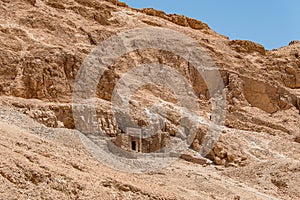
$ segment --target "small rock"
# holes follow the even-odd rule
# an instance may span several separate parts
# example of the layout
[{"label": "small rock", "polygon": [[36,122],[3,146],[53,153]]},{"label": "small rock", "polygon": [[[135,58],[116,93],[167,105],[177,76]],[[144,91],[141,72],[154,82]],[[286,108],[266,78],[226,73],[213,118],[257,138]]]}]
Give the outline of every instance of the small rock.
[{"label": "small rock", "polygon": [[232,163],[232,162],[228,164],[229,167],[233,167],[237,168],[239,166],[235,163]]},{"label": "small rock", "polygon": [[236,195],[235,197],[234,195],[234,200],[240,200],[241,199],[240,196]]},{"label": "small rock", "polygon": [[220,158],[216,156],[215,159],[215,163],[218,165],[224,165],[225,164],[225,160]]},{"label": "small rock", "polygon": [[296,136],[294,140],[295,142],[300,143],[300,136]]},{"label": "small rock", "polygon": [[36,2],[36,0],[27,0],[27,3],[28,1],[31,5],[35,6]]}]

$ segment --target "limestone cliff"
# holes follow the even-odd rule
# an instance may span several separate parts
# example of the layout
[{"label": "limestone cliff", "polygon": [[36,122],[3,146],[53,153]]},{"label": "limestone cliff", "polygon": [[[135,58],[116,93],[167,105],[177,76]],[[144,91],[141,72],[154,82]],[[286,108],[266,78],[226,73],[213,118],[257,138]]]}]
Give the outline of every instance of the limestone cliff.
[{"label": "limestone cliff", "polygon": [[[225,128],[219,140],[208,156],[214,165],[220,165],[222,170],[231,169],[222,175],[233,178],[258,188],[263,178],[263,174],[258,174],[246,181],[247,175],[251,177],[255,168],[259,166],[259,172],[266,173],[262,166],[272,165],[273,174],[269,174],[266,189],[257,189],[261,192],[281,198],[300,198],[299,193],[299,175],[300,99],[300,42],[293,41],[288,45],[279,49],[267,50],[261,45],[250,41],[232,40],[211,30],[207,24],[181,15],[169,14],[149,8],[138,10],[129,7],[124,3],[113,0],[0,0],[0,105],[9,107],[34,119],[51,128],[75,128],[72,112],[72,95],[75,79],[85,58],[101,42],[119,33],[136,28],[161,27],[180,32],[196,40],[213,60],[220,72],[225,86],[224,91],[228,100]],[[138,65],[148,63],[157,63],[170,65],[186,78],[192,86],[199,101],[203,117],[209,120],[211,103],[207,87],[202,79],[186,60],[166,51],[149,49],[150,50],[137,50],[124,55],[111,65],[99,82],[97,89],[97,111],[100,126],[108,136],[115,137],[121,132],[113,116],[110,108],[113,89],[123,73]],[[166,88],[156,85],[149,85],[138,90],[132,97],[130,104],[132,115],[139,125],[148,125],[149,121],[143,108],[148,108],[163,101],[168,117],[165,130],[171,137],[175,135],[180,116],[177,109],[179,105],[175,95]],[[139,189],[105,178],[106,182],[98,182],[100,188],[109,188],[115,191],[133,191],[134,195],[151,198],[158,198],[162,193],[154,194],[145,192],[145,188]],[[24,184],[29,179],[35,185],[50,179],[57,188],[59,183],[52,180],[50,174],[42,173],[37,175],[24,169]],[[198,132],[191,148],[198,149],[207,132],[207,127],[202,127]],[[6,171],[0,165],[0,175],[10,181],[9,185],[17,183],[12,172]],[[66,188],[77,188],[76,190],[68,189],[71,195],[76,196],[78,191],[85,190],[82,185],[72,181]],[[91,170],[75,166],[71,165],[82,172]],[[59,155],[58,162],[62,162],[64,155]],[[16,128],[17,138],[22,130]],[[41,178],[27,178],[26,174],[30,176],[37,176]],[[10,161],[2,161],[3,157],[0,162],[10,165]],[[7,134],[7,129],[2,128],[3,135]],[[210,198],[215,197],[215,193],[211,192]],[[180,188],[171,192],[176,194]],[[40,142],[35,137],[33,142]],[[166,187],[162,191],[171,189]],[[85,193],[89,198],[93,196]],[[275,187],[278,192],[273,192]],[[187,160],[194,162],[192,158]],[[169,172],[163,172],[170,176]],[[287,170],[286,174],[281,172]],[[19,186],[8,186],[12,188]]]}]

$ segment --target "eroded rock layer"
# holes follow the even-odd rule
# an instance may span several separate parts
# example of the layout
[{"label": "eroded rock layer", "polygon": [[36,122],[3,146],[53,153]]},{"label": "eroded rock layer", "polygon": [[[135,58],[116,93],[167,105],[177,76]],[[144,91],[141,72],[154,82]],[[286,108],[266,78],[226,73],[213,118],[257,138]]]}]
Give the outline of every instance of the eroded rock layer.
[{"label": "eroded rock layer", "polygon": [[[224,91],[227,98],[227,110],[225,127],[218,141],[207,157],[211,162],[197,156],[208,129],[206,125],[198,128],[194,139],[191,143],[190,152],[181,157],[188,161],[208,166],[207,173],[214,178],[214,185],[222,185],[222,179],[230,177],[238,182],[227,183],[231,186],[240,182],[247,185],[242,189],[232,190],[228,194],[222,190],[228,198],[239,198],[235,193],[248,195],[249,199],[270,197],[300,199],[299,179],[300,97],[300,41],[292,41],[288,46],[268,51],[261,45],[250,41],[232,40],[213,31],[203,22],[180,15],[166,13],[149,8],[139,10],[128,7],[125,3],[112,0],[107,1],[93,0],[0,0],[0,106],[13,109],[56,131],[60,128],[71,129],[75,128],[72,110],[72,98],[75,79],[84,60],[93,49],[104,40],[121,32],[136,28],[153,27],[162,27],[180,32],[196,40],[214,62],[219,70],[225,86]],[[83,185],[74,181],[83,172],[90,173],[90,168],[75,164],[67,158],[69,164],[62,164],[66,154],[76,157],[68,148],[56,157],[50,153],[57,147],[34,138],[29,140],[51,148],[49,153],[30,152],[38,146],[28,142],[17,144],[17,139],[25,130],[13,127],[14,136],[9,139],[9,125],[1,122],[1,152],[14,157],[13,161],[7,156],[1,158],[0,173],[1,182],[0,193],[3,197],[16,191],[21,195],[35,185],[39,186],[37,196],[43,196],[42,184],[48,184],[46,193],[52,191],[73,197],[84,195],[88,198],[94,198],[95,191],[88,193],[90,186],[85,187],[88,177],[82,177]],[[205,81],[185,59],[170,52],[152,49],[134,51],[121,56],[105,71],[98,84],[96,96],[96,110],[100,127],[109,137],[118,138],[123,131],[118,125],[111,109],[112,94],[116,85],[125,73],[142,64],[155,63],[167,65],[178,71],[188,82],[195,92],[200,109],[199,115],[209,122],[211,115],[211,98]],[[131,115],[138,125],[145,126],[151,124],[146,111],[159,104],[163,106],[166,119],[164,133],[171,137],[177,137],[180,124],[180,105],[176,96],[171,90],[163,86],[150,84],[140,88],[132,96],[129,102]],[[212,198],[223,198],[211,190],[212,186],[208,184],[209,192],[204,194],[202,190],[191,188],[177,188],[173,190],[166,186],[156,194],[149,192],[144,187],[122,183],[116,179],[106,177],[104,181],[99,176],[96,181],[99,189],[105,191],[106,198],[115,198],[106,191],[113,190],[118,198],[180,198],[185,198],[182,191],[186,191],[187,199],[199,199],[203,194],[203,199]],[[185,180],[198,175],[190,162],[179,168],[174,167],[177,178],[190,169],[193,174],[187,174]],[[80,172],[76,175],[51,174],[53,170],[66,169],[71,166]],[[61,165],[56,169],[42,167],[39,162],[53,162],[53,159]],[[23,165],[23,160],[9,150],[15,148],[31,162]],[[157,183],[161,174],[155,175],[148,185],[162,185],[168,183]],[[163,173],[171,183],[177,183],[167,169]],[[212,171],[217,169],[226,171],[215,176]],[[63,181],[70,180],[70,184],[62,184],[60,189],[59,178]],[[262,166],[270,167],[272,172],[266,172]],[[91,165],[95,162],[85,154]],[[168,189],[170,194],[161,195]],[[29,193],[29,197],[34,197],[35,193]],[[23,117],[18,123],[25,123]],[[42,161],[40,156],[48,157]],[[202,173],[206,170],[200,165]],[[7,167],[12,165],[12,172]],[[260,184],[266,185],[262,190]],[[26,157],[28,149],[30,155]],[[195,190],[197,195],[193,196]],[[19,173],[17,177],[15,171]]]}]

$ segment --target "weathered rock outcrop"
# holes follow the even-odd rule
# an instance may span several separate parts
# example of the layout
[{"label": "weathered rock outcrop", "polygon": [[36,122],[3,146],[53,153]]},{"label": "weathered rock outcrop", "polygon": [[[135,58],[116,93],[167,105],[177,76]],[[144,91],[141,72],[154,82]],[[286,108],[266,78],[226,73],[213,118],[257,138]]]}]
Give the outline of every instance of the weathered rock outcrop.
[{"label": "weathered rock outcrop", "polygon": [[[261,45],[250,41],[232,40],[214,32],[203,22],[180,15],[170,14],[149,8],[139,10],[128,7],[125,3],[114,0],[101,1],[97,0],[0,0],[0,105],[8,106],[24,114],[49,127],[75,129],[72,108],[72,99],[74,83],[84,59],[101,42],[114,35],[134,28],[153,27],[163,27],[183,33],[195,39],[211,57],[219,70],[225,85],[224,91],[227,97],[227,112],[225,129],[207,157],[213,164],[223,166],[219,169],[243,166],[247,169],[257,165],[268,164],[268,160],[284,159],[288,164],[299,160],[300,84],[300,41],[292,41],[288,46],[268,51]],[[188,61],[173,53],[155,49],[133,51],[121,56],[104,73],[99,82],[95,99],[99,126],[109,136],[114,138],[124,131],[115,119],[111,107],[112,92],[123,74],[141,64],[156,63],[168,65],[180,73],[194,89],[200,109],[199,116],[208,121],[211,117],[211,98],[207,87],[203,79]],[[164,130],[171,137],[181,137],[184,131],[179,132],[181,114],[179,100],[170,89],[162,86],[151,84],[141,88],[133,94],[129,102],[132,119],[139,125],[146,126],[150,124],[147,112],[157,104],[163,107],[160,114],[166,118]],[[205,158],[199,157],[198,152],[207,133],[207,127],[203,125],[198,128],[191,144],[190,152],[181,157],[189,162],[210,165]],[[51,179],[46,172],[37,174],[24,172],[34,185]],[[270,190],[274,189],[273,185],[284,190],[290,190],[280,179],[272,176]],[[103,186],[110,188],[139,191],[118,183],[119,182],[109,182]],[[294,199],[299,197],[299,187],[291,194]],[[71,188],[77,187],[76,192],[80,192],[77,183],[72,181]],[[0,174],[10,180],[8,175]]]}]

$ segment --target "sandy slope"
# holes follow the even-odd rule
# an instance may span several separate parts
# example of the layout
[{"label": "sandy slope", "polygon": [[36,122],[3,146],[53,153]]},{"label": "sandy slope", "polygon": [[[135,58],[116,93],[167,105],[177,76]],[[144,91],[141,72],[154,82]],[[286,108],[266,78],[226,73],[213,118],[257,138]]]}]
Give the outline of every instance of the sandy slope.
[{"label": "sandy slope", "polygon": [[[144,174],[131,174],[119,172],[106,167],[89,155],[82,145],[78,136],[79,132],[68,130],[47,128],[20,114],[7,108],[0,108],[1,119],[0,126],[0,150],[1,154],[0,171],[0,199],[64,199],[68,198],[75,199],[233,199],[239,196],[243,199],[293,199],[298,198],[299,169],[300,163],[291,161],[287,159],[275,160],[260,164],[237,169],[233,168],[225,169],[221,167],[198,165],[179,160],[167,168],[156,172]],[[281,172],[283,168],[289,173]]]}]

